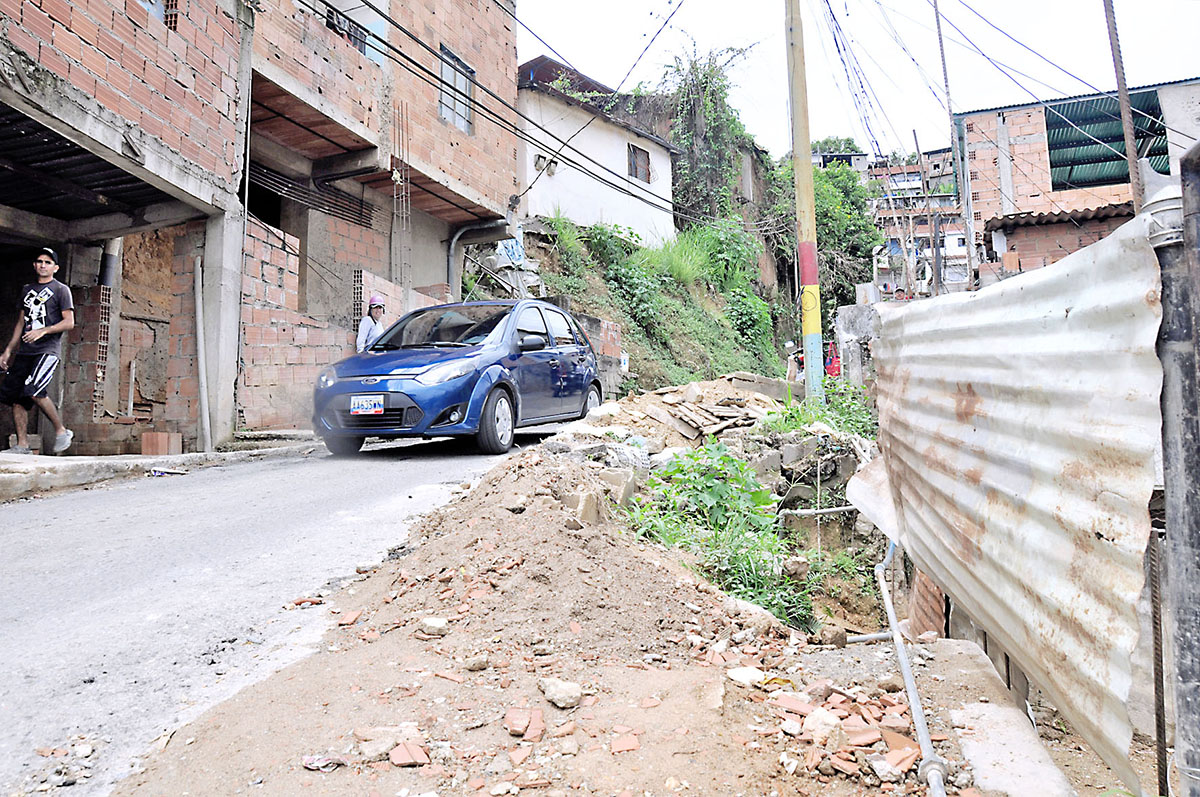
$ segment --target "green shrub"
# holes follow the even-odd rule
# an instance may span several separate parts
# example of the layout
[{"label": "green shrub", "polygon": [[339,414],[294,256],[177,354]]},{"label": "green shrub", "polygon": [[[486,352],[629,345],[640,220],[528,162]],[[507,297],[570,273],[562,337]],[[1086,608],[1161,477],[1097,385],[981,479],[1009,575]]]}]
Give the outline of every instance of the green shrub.
[{"label": "green shrub", "polygon": [[559,212],[545,219],[554,233],[561,267],[565,275],[578,277],[587,271],[588,263],[588,257],[583,245],[583,238],[578,227]]},{"label": "green shrub", "polygon": [[704,226],[694,228],[698,243],[703,247],[707,254],[708,265],[706,279],[712,285],[727,293],[746,286],[757,274],[757,264],[761,249],[757,240],[738,220],[726,219]]},{"label": "green shrub", "polygon": [[809,399],[796,403],[791,403],[781,411],[771,413],[762,423],[766,428],[782,432],[790,431],[803,428],[815,422],[821,422],[840,432],[874,438],[878,430],[878,422],[871,409],[865,390],[843,379],[825,376],[823,381],[825,396],[824,405]]},{"label": "green shrub", "polygon": [[664,242],[657,247],[642,249],[634,253],[634,258],[643,266],[652,271],[669,276],[681,285],[690,287],[705,277],[708,269],[708,253],[694,232],[689,230],[682,232],[673,240]]},{"label": "green shrub", "polygon": [[808,584],[799,585],[782,575],[781,566],[786,554],[785,544],[777,532],[777,523],[770,492],[758,482],[750,465],[734,457],[726,446],[711,439],[706,445],[682,454],[664,469],[651,476],[645,494],[636,498],[628,517],[636,534],[693,551],[699,558],[699,569],[729,594],[764,607],[785,622],[810,630],[814,622]]},{"label": "green shrub", "polygon": [[660,293],[661,287],[659,280],[645,268],[630,258],[622,258],[607,265],[605,276],[610,286],[622,301],[631,318],[645,330],[650,331],[658,326],[661,303]]}]

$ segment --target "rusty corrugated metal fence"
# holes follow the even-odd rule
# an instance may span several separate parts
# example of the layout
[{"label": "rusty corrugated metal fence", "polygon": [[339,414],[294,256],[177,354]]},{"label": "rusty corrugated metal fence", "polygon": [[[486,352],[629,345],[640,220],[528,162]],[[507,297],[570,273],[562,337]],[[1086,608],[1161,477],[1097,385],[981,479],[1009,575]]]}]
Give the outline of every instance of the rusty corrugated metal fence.
[{"label": "rusty corrugated metal fence", "polygon": [[1051,266],[971,294],[957,294],[905,305],[878,304],[882,329],[873,349],[877,368],[881,457],[852,484],[851,496],[887,490],[894,510],[893,532],[910,556],[1002,645],[1132,790],[1139,789],[1127,756],[1132,733],[1127,706],[1131,682],[1131,656],[1140,635],[1135,606],[1143,586],[1143,556],[1150,530],[1148,503],[1155,484],[1161,425],[1159,407],[1162,371],[1154,350],[1160,316],[1158,268],[1140,217],[1106,239]]}]

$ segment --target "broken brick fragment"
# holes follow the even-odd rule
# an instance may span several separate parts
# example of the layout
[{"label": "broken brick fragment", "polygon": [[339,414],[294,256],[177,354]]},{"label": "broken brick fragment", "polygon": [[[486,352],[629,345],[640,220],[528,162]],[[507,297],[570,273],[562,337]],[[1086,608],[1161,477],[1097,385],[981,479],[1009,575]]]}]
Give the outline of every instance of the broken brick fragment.
[{"label": "broken brick fragment", "polygon": [[524,734],[528,728],[531,720],[532,713],[530,709],[514,708],[509,708],[506,713],[505,717],[504,726],[510,735],[515,736],[520,736]]},{"label": "broken brick fragment", "polygon": [[430,763],[430,758],[424,748],[417,744],[410,742],[402,742],[389,753],[389,762],[398,767],[422,766]]},{"label": "broken brick fragment", "polygon": [[640,743],[637,737],[631,734],[626,734],[616,737],[611,744],[611,750],[612,754],[617,754],[625,752],[631,752],[640,749]]}]

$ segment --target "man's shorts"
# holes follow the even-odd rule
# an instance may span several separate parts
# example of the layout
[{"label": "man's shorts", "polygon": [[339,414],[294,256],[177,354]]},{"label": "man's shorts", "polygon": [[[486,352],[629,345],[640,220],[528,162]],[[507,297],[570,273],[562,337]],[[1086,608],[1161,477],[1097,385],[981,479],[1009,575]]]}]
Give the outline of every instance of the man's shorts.
[{"label": "man's shorts", "polygon": [[0,387],[0,404],[12,405],[17,403],[28,410],[33,406],[33,399],[45,396],[59,362],[59,357],[52,354],[17,354],[10,363],[8,371]]}]

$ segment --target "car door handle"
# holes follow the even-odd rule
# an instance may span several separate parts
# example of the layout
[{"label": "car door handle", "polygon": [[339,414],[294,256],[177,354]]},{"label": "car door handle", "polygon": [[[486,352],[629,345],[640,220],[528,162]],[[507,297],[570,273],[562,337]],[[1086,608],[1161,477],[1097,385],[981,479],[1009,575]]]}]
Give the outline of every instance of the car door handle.
[{"label": "car door handle", "polygon": [[557,359],[551,359],[548,364],[552,367],[557,367],[560,365],[560,361]]}]

